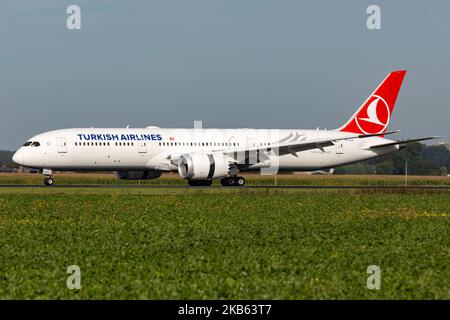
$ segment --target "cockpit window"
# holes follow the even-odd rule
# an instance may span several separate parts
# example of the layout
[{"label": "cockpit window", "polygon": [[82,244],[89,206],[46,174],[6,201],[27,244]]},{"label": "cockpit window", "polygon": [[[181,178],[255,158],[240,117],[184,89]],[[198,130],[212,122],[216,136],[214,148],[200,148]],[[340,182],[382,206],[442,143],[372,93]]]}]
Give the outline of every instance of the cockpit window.
[{"label": "cockpit window", "polygon": [[24,147],[29,146],[33,143],[30,141],[27,142],[23,145]]},{"label": "cockpit window", "polygon": [[40,145],[40,143],[36,141],[34,142],[32,142],[31,146],[34,147],[39,147]]}]

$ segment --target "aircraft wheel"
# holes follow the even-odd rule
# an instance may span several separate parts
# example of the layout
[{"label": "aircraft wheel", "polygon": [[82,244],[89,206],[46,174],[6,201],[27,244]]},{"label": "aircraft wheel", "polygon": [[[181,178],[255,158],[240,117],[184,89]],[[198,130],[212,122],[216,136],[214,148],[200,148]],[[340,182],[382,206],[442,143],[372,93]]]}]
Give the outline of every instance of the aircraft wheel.
[{"label": "aircraft wheel", "polygon": [[50,186],[53,185],[54,181],[51,177],[48,177],[44,179],[44,183],[46,186]]},{"label": "aircraft wheel", "polygon": [[211,186],[212,184],[212,180],[188,180],[189,187],[190,186]]},{"label": "aircraft wheel", "polygon": [[235,184],[235,180],[234,177],[228,177],[221,179],[221,182],[222,186],[233,186]]},{"label": "aircraft wheel", "polygon": [[212,180],[202,180],[202,186],[211,186],[212,184]]},{"label": "aircraft wheel", "polygon": [[245,185],[245,179],[242,177],[238,176],[234,178],[234,185],[237,186],[241,187]]}]

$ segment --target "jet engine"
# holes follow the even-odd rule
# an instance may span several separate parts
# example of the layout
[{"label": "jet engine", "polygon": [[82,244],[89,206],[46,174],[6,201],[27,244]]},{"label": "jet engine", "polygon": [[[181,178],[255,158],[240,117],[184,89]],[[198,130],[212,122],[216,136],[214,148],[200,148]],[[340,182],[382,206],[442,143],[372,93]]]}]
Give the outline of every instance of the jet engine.
[{"label": "jet engine", "polygon": [[161,176],[161,172],[160,171],[152,170],[147,170],[145,171],[117,171],[116,173],[116,177],[120,179],[127,180],[138,180],[155,179],[160,177]]},{"label": "jet engine", "polygon": [[226,157],[221,154],[213,154],[193,153],[185,154],[180,157],[178,161],[178,171],[180,176],[185,179],[196,180],[212,179],[221,178],[229,176],[229,164]]}]

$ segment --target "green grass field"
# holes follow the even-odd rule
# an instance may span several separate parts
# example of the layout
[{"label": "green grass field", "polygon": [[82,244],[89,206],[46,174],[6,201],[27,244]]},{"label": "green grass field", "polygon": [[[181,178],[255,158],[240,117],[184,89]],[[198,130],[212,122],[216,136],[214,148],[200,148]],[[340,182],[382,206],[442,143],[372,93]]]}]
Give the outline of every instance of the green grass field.
[{"label": "green grass field", "polygon": [[[42,188],[38,189],[0,189],[0,298],[9,299],[345,299],[450,299],[450,236],[450,191],[399,190],[359,191],[300,190],[166,189],[88,189]],[[81,268],[81,290],[70,290],[66,288],[67,267],[75,264]],[[366,289],[368,265],[378,265],[381,269],[381,290]]]}]

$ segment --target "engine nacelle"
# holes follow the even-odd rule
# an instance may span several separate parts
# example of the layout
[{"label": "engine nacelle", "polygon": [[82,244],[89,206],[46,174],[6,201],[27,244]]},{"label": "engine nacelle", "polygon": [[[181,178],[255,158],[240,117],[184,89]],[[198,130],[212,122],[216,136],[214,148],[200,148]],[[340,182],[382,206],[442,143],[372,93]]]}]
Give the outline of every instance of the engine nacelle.
[{"label": "engine nacelle", "polygon": [[179,158],[178,165],[178,171],[180,176],[185,179],[197,180],[223,178],[229,175],[229,165],[226,157],[221,154],[213,154],[193,153],[183,155]]},{"label": "engine nacelle", "polygon": [[160,171],[152,170],[147,170],[145,171],[117,171],[116,173],[116,177],[120,179],[127,180],[138,180],[155,179],[160,177],[161,176],[161,172]]}]

